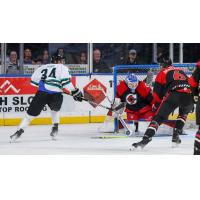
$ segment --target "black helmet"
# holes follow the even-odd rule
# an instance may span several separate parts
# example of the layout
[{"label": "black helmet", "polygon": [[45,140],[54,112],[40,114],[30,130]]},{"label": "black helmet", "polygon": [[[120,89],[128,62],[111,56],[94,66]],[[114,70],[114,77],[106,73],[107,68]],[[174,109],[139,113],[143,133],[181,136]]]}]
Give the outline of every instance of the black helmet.
[{"label": "black helmet", "polygon": [[161,66],[165,68],[165,67],[170,66],[172,65],[172,61],[167,53],[162,53],[159,57],[158,55],[157,61]]},{"label": "black helmet", "polygon": [[53,55],[51,58],[51,63],[57,63],[58,61],[62,61],[62,57],[58,55]]}]

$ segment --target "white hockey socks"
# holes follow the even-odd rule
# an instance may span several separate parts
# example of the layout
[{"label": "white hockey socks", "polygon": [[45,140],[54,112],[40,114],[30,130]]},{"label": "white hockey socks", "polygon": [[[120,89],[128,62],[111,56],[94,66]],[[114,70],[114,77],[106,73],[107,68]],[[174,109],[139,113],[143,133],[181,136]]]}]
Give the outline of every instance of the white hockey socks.
[{"label": "white hockey socks", "polygon": [[21,122],[18,128],[19,129],[17,130],[22,129],[24,130],[30,123],[34,117],[35,116],[31,116],[29,115],[27,113]]},{"label": "white hockey socks", "polygon": [[59,124],[60,118],[59,120],[60,114],[60,112],[58,111],[51,111],[52,120],[52,124]]}]

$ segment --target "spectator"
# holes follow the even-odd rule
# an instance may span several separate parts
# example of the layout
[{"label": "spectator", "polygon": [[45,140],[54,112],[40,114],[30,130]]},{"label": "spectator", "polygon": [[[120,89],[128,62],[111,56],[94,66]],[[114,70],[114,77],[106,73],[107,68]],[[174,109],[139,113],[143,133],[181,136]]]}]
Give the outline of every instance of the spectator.
[{"label": "spectator", "polygon": [[95,49],[93,52],[93,72],[96,73],[111,73],[112,71],[106,64],[103,60],[102,62],[101,55],[101,51],[99,49]]},{"label": "spectator", "polygon": [[31,49],[27,48],[24,50],[24,64],[32,64],[32,53]]},{"label": "spectator", "polygon": [[87,64],[87,54],[85,52],[81,52],[80,57],[79,64]]},{"label": "spectator", "polygon": [[58,56],[62,58],[62,64],[74,64],[77,62],[74,62],[74,58],[73,60],[71,53],[66,53],[64,49],[64,48],[61,47],[57,49],[57,52],[52,56]]},{"label": "spectator", "polygon": [[56,56],[57,56],[61,57],[62,61],[61,60],[62,64],[65,64],[66,62],[66,58],[64,48],[58,48],[57,51]]},{"label": "spectator", "polygon": [[43,63],[43,61],[41,57],[37,57],[39,58],[33,59],[32,64],[35,65],[42,65]]},{"label": "spectator", "polygon": [[[127,61],[123,64],[127,65],[137,65],[139,64],[137,58],[137,51],[135,49],[131,49],[132,50],[129,50],[128,57]],[[123,73],[123,72],[134,73],[148,73],[146,72],[150,69],[144,68],[142,68],[142,69],[138,67],[137,68],[122,70],[118,70]]]},{"label": "spectator", "polygon": [[9,62],[7,64],[6,74],[18,74],[20,73],[18,60],[17,57],[17,52],[15,51],[11,51],[9,57]]},{"label": "spectator", "polygon": [[128,59],[126,63],[124,64],[128,65],[131,65],[138,64],[137,61],[137,53],[135,49],[131,49],[129,52],[128,57]]},{"label": "spectator", "polygon": [[46,64],[50,63],[49,55],[48,50],[44,50],[42,56],[42,64]]}]

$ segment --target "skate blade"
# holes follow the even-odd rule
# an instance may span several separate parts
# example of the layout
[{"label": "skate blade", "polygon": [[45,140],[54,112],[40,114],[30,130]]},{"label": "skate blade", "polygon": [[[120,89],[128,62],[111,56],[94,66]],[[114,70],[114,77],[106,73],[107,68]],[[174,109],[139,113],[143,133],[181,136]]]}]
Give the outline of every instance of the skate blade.
[{"label": "skate blade", "polygon": [[16,138],[12,139],[14,138],[10,138],[10,141],[8,142],[12,143],[16,143]]},{"label": "skate blade", "polygon": [[54,141],[58,140],[57,139],[57,137],[55,136],[51,136],[51,139]]},{"label": "skate blade", "polygon": [[178,148],[180,144],[181,143],[178,143],[172,142],[172,148]]},{"label": "skate blade", "polygon": [[130,150],[128,151],[136,151],[138,149],[134,147],[132,147],[128,149]]},{"label": "skate blade", "polygon": [[138,147],[130,146],[132,147],[128,150],[133,151],[135,151],[141,149],[139,150],[143,150],[144,146],[136,146]]}]

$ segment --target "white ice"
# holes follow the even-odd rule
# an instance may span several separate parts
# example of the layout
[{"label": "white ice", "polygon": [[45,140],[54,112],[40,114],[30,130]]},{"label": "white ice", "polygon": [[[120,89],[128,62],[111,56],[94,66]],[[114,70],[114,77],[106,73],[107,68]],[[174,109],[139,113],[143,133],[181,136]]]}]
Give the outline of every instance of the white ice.
[{"label": "white ice", "polygon": [[[171,140],[171,136],[154,137],[151,143],[148,144],[143,150],[139,149],[132,151],[129,150],[132,143],[141,140],[141,137],[130,137],[102,139],[96,138],[92,138],[98,136],[105,136],[112,135],[112,133],[99,133],[99,127],[103,124],[69,124],[67,125],[60,125],[59,129],[59,133],[56,141],[51,140],[49,134],[51,129],[51,125],[40,125],[30,126],[26,129],[24,134],[14,143],[10,143],[9,136],[16,131],[16,127],[10,126],[0,127],[0,154],[34,154],[38,155],[49,154],[72,154],[85,155],[96,154],[109,155],[113,154],[122,155],[134,155],[138,154],[142,155],[149,154],[151,155],[156,154],[173,154],[177,155],[181,154],[185,155],[189,154],[190,156],[193,152],[193,148],[195,129],[186,129],[185,131],[188,135],[182,135],[181,138],[182,142],[178,148],[172,148]],[[144,131],[145,127],[140,126],[140,130]]]}]

